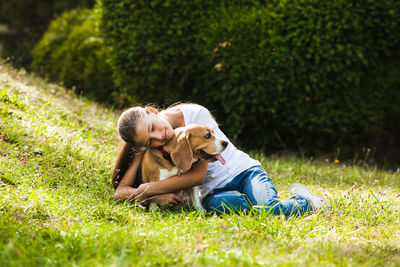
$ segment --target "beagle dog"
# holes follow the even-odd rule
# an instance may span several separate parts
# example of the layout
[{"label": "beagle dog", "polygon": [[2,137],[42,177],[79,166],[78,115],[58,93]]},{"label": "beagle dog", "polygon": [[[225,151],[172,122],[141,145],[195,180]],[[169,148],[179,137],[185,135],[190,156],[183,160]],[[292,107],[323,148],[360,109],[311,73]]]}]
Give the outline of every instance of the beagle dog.
[{"label": "beagle dog", "polygon": [[[144,183],[166,179],[172,176],[179,175],[190,170],[193,164],[199,160],[206,160],[212,162],[218,160],[225,165],[225,161],[221,155],[229,143],[216,137],[213,130],[205,126],[198,124],[191,124],[187,126],[176,128],[173,136],[163,147],[155,148],[148,148],[145,153],[142,160],[141,172],[142,180]],[[199,197],[199,191],[197,186],[187,190],[191,203],[198,211],[205,211],[201,204]],[[150,209],[158,208],[153,201],[150,205]]]}]

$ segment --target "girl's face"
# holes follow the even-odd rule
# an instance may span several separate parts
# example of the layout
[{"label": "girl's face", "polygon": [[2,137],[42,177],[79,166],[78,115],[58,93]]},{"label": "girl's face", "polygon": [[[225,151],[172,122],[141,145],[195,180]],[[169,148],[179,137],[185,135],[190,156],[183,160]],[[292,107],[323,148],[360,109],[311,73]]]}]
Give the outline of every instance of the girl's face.
[{"label": "girl's face", "polygon": [[136,126],[136,130],[135,143],[139,146],[144,146],[148,147],[155,148],[159,147],[163,145],[172,138],[174,133],[171,125],[168,120],[161,116],[150,112],[145,114],[142,118],[138,120]]}]

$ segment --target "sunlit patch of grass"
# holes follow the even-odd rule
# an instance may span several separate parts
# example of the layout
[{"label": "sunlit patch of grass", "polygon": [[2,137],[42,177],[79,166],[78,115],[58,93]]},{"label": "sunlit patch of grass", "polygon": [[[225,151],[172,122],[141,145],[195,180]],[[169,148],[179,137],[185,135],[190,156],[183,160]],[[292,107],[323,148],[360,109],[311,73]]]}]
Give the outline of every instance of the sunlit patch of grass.
[{"label": "sunlit patch of grass", "polygon": [[113,192],[109,180],[119,141],[115,129],[117,113],[71,94],[63,88],[4,65],[0,65],[0,260],[5,266],[56,265],[112,265],[116,266],[147,265],[233,265],[246,266],[285,265],[357,265],[376,266],[387,265],[398,266],[400,262],[400,215],[400,171],[389,171],[365,164],[361,166],[324,159],[310,159],[288,155],[266,157],[258,153],[251,154],[261,162],[276,185],[280,198],[289,198],[288,186],[295,181],[306,184],[311,190],[327,197],[332,205],[332,212],[295,218],[287,218],[264,214],[209,216],[186,210],[163,209],[153,213],[128,203],[115,203],[111,198]]}]

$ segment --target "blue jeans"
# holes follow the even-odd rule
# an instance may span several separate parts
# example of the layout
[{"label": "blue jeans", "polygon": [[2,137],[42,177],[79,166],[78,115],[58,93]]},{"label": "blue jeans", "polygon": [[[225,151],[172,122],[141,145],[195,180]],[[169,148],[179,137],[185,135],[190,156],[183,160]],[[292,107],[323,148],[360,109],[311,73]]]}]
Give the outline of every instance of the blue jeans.
[{"label": "blue jeans", "polygon": [[261,166],[256,166],[250,168],[236,176],[233,180],[223,187],[215,189],[206,196],[202,203],[205,209],[209,212],[219,214],[228,214],[232,212],[239,213],[246,213],[253,209],[254,204],[261,207],[256,207],[257,211],[267,212],[271,214],[289,216],[300,216],[313,209],[308,199],[300,196],[293,196],[288,200],[280,201],[275,187],[265,171]]}]

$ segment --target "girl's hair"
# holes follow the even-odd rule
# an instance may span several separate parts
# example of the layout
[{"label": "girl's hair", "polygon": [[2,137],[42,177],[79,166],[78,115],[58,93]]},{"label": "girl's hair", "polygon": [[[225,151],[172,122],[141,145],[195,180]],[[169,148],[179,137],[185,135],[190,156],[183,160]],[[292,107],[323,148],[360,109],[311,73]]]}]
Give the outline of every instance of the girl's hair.
[{"label": "girl's hair", "polygon": [[123,176],[131,164],[135,154],[136,154],[133,145],[129,144],[130,143],[123,142],[123,144],[121,145],[119,153],[112,173],[112,186],[113,186],[115,190],[118,186]]},{"label": "girl's hair", "polygon": [[134,146],[135,145],[134,140],[135,134],[136,136],[136,125],[139,119],[140,119],[147,113],[148,113],[145,108],[141,107],[133,107],[126,110],[121,114],[119,118],[117,127],[120,135],[123,140],[128,143]]},{"label": "girl's hair", "polygon": [[121,146],[119,152],[113,171],[112,176],[112,184],[115,190],[117,188],[123,176],[131,164],[134,157],[137,151],[135,145],[134,139],[136,134],[136,127],[138,120],[142,118],[147,112],[145,108],[141,107],[133,107],[126,110],[120,115],[117,126],[119,134],[124,142]]}]

